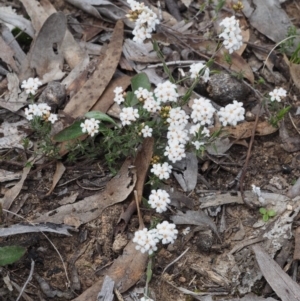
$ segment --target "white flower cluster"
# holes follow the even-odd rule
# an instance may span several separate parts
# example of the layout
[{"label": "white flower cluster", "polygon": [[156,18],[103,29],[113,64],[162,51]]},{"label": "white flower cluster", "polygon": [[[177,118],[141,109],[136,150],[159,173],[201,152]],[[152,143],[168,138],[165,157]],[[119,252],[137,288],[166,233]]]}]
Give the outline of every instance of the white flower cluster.
[{"label": "white flower cluster", "polygon": [[232,104],[228,104],[226,107],[222,107],[218,113],[219,119],[223,126],[230,125],[236,126],[238,122],[244,120],[244,116],[245,110],[243,107],[243,103],[234,100]]},{"label": "white flower cluster", "polygon": [[147,90],[148,89],[139,88],[139,89],[134,92],[134,93],[141,102],[143,102],[143,108],[146,110],[151,113],[154,113],[160,110],[161,108],[160,103],[154,99],[153,93]]},{"label": "white flower cluster", "polygon": [[167,121],[169,124],[167,135],[168,140],[164,155],[168,157],[168,159],[174,163],[181,160],[186,156],[185,151],[185,144],[189,141],[188,132],[185,128],[188,123],[189,116],[179,107],[175,107],[177,108],[172,108],[169,112],[169,117]]},{"label": "white flower cluster", "polygon": [[139,116],[138,109],[134,109],[133,107],[127,107],[123,108],[120,114],[120,119],[122,123],[123,126],[128,125],[129,125],[133,122],[136,121]]},{"label": "white flower cluster", "polygon": [[126,15],[131,21],[135,21],[135,27],[132,33],[133,33],[134,37],[133,40],[138,43],[143,43],[145,39],[150,38],[151,38],[151,33],[155,30],[156,24],[159,24],[159,20],[156,14],[150,9],[142,3],[137,2],[133,0],[127,0],[128,4],[129,4],[131,9],[130,13]]},{"label": "white flower cluster", "polygon": [[95,118],[89,118],[91,119],[87,119],[82,123],[80,124],[83,133],[86,133],[92,137],[99,132],[99,125],[100,121],[98,120],[93,119]]},{"label": "white flower cluster", "polygon": [[178,231],[175,224],[172,224],[166,221],[164,221],[157,225],[155,229],[148,230],[146,227],[142,230],[136,231],[133,240],[133,242],[137,244],[136,249],[141,251],[143,253],[148,252],[149,255],[153,254],[157,249],[157,244],[160,240],[164,244],[173,243],[177,237]]},{"label": "white flower cluster", "polygon": [[161,180],[165,179],[169,179],[172,169],[172,168],[173,167],[166,162],[162,164],[158,163],[153,165],[151,172],[155,175]]},{"label": "white flower cluster", "polygon": [[114,102],[115,102],[120,105],[122,103],[125,101],[123,93],[123,88],[121,87],[116,87],[113,92],[115,93]]},{"label": "white flower cluster", "polygon": [[171,202],[170,197],[170,196],[166,191],[162,189],[157,189],[159,190],[152,190],[150,195],[149,198],[148,202],[152,208],[156,209],[156,212],[161,213],[167,210],[167,205]]},{"label": "white flower cluster", "polygon": [[284,89],[280,87],[281,88],[276,88],[271,92],[269,94],[271,98],[270,98],[272,102],[274,101],[281,102],[282,98],[285,98],[287,95],[287,91]]},{"label": "white flower cluster", "polygon": [[49,106],[45,103],[41,103],[39,104],[35,104],[29,105],[29,108],[25,108],[25,113],[27,120],[33,120],[34,116],[42,117],[45,121],[48,121],[52,123],[52,124],[56,122],[54,121],[57,121],[57,115],[55,114],[50,113],[51,107]]},{"label": "white flower cluster", "polygon": [[[209,69],[203,62],[198,62],[200,63],[193,63],[190,67],[191,78],[194,79],[200,77],[205,81],[203,82],[207,82],[209,79],[210,70]],[[200,72],[201,70],[201,74],[200,76]]]},{"label": "white flower cluster", "polygon": [[191,118],[192,118],[194,123],[200,122],[200,125],[211,125],[213,120],[213,115],[216,110],[215,109],[212,105],[209,99],[202,97],[198,98],[200,99],[194,99],[194,101],[192,106],[193,112],[192,110]]},{"label": "white flower cluster", "polygon": [[21,88],[24,89],[25,89],[26,94],[30,94],[35,95],[36,91],[37,91],[38,87],[42,85],[42,82],[38,79],[40,78],[28,78],[28,80],[24,80],[21,85]]},{"label": "white flower cluster", "polygon": [[167,81],[163,83],[159,83],[154,91],[154,94],[156,98],[159,103],[174,102],[176,102],[178,97],[178,94],[176,90],[177,89],[176,85],[167,80]]},{"label": "white flower cluster", "polygon": [[223,32],[219,35],[219,37],[224,39],[223,45],[229,52],[230,53],[239,49],[243,44],[242,39],[241,30],[239,26],[239,20],[236,19],[235,16],[231,16],[233,17],[227,17],[219,24],[224,27],[224,28]]}]

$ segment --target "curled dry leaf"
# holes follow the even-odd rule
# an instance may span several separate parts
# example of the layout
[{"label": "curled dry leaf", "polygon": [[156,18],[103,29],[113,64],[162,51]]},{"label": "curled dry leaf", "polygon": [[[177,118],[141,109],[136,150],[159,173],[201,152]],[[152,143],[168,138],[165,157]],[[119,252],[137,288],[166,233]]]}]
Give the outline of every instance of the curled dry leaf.
[{"label": "curled dry leaf", "polygon": [[54,176],[53,175],[53,180],[52,185],[49,191],[46,195],[47,196],[49,196],[52,192],[61,178],[64,173],[66,169],[62,162],[58,161],[56,165],[56,170]]}]

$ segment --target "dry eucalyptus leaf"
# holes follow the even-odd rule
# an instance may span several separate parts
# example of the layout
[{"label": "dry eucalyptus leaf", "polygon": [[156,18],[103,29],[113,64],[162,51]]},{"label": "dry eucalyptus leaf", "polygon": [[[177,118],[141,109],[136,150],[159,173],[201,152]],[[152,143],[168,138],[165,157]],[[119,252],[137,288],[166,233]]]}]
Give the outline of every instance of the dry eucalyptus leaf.
[{"label": "dry eucalyptus leaf", "polygon": [[227,152],[226,151],[230,149],[230,148],[233,144],[230,140],[229,138],[216,138],[211,144],[206,147],[207,152],[212,155],[216,155],[218,156],[223,155]]},{"label": "dry eucalyptus leaf", "polygon": [[18,73],[18,68],[15,62],[13,50],[8,46],[1,36],[0,37],[0,58],[7,64],[11,67],[14,72]]},{"label": "dry eucalyptus leaf", "polygon": [[62,162],[58,161],[56,165],[56,169],[55,173],[53,177],[53,180],[52,185],[50,189],[46,195],[47,196],[49,196],[52,192],[61,178],[64,173],[66,169]]},{"label": "dry eucalyptus leaf", "polygon": [[184,158],[180,161],[173,164],[173,174],[176,179],[180,185],[182,189],[186,192],[188,192],[192,191],[195,187],[197,183],[198,167],[198,161],[196,155],[193,153],[187,153],[185,158]]},{"label": "dry eucalyptus leaf", "polygon": [[3,169],[0,169],[0,182],[4,182],[20,179],[21,177],[21,173],[19,172],[15,173],[15,172],[8,171]]},{"label": "dry eucalyptus leaf", "polygon": [[243,12],[249,20],[250,24],[260,32],[265,35],[270,39],[277,43],[285,39],[289,28],[293,25],[285,11],[280,5],[279,0],[263,0],[265,1],[257,0],[242,0],[244,7]]},{"label": "dry eucalyptus leaf", "polygon": [[[35,69],[40,79],[41,78],[43,83],[45,83],[54,80],[58,80],[62,78],[65,73],[61,71],[63,63],[63,56],[61,51],[61,47],[67,28],[65,15],[61,12],[53,14],[46,20],[38,34],[31,51],[30,56],[30,67]],[[57,53],[55,53],[54,48],[56,48]]]},{"label": "dry eucalyptus leaf", "polygon": [[96,69],[89,79],[88,79],[80,90],[74,95],[66,106],[64,112],[73,117],[76,118],[83,115],[89,111],[97,101],[102,94],[109,83],[114,74],[119,62],[122,51],[123,37],[123,23],[120,19],[116,24],[111,40],[102,58],[96,68]]},{"label": "dry eucalyptus leaf", "polygon": [[257,262],[263,275],[267,281],[279,298],[283,301],[300,301],[300,287],[297,283],[292,280],[290,276],[288,276],[272,258],[258,245],[254,245],[252,248],[255,254]]},{"label": "dry eucalyptus leaf", "polygon": [[181,0],[182,3],[188,8],[193,1],[194,0]]}]

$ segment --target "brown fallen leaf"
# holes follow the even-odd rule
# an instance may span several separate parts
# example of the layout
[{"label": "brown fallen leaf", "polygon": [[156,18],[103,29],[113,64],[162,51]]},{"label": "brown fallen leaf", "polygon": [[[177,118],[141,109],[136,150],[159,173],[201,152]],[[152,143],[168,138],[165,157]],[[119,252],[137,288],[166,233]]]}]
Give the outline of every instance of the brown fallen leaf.
[{"label": "brown fallen leaf", "polygon": [[[243,139],[251,137],[255,123],[254,121],[252,122],[245,122],[241,123],[236,126],[226,127],[222,128],[222,131],[221,136],[224,135],[228,135],[236,139]],[[261,121],[263,122],[258,122],[255,133],[255,135],[262,136],[271,134],[277,131],[278,129],[279,128],[273,127],[269,122],[265,121]],[[211,133],[220,130],[220,127],[214,127],[212,128],[211,129]]]},{"label": "brown fallen leaf", "polygon": [[255,245],[252,247],[256,257],[256,259],[262,273],[266,280],[280,299],[283,301],[300,301],[300,286],[289,277],[271,257],[258,245]]},{"label": "brown fallen leaf", "polygon": [[102,95],[97,102],[92,108],[93,111],[100,111],[104,113],[106,113],[110,107],[114,104],[114,101],[115,93],[113,92],[115,88],[119,86],[123,88],[123,91],[127,89],[127,88],[130,84],[131,77],[126,75],[122,76],[112,80],[107,87]]},{"label": "brown fallen leaf", "polygon": [[68,204],[46,213],[35,219],[31,222],[51,222],[60,224],[66,222],[70,222],[69,225],[78,227],[80,225],[91,221],[99,216],[104,209],[114,204],[121,202],[126,199],[133,189],[136,182],[136,171],[128,168],[132,163],[130,159],[127,159],[116,176],[109,181],[105,190],[92,196],[87,197],[80,201],[73,204]]},{"label": "brown fallen leaf", "polygon": [[55,173],[53,177],[53,182],[51,187],[49,191],[46,195],[47,196],[49,196],[52,192],[61,178],[64,173],[66,169],[62,162],[58,161],[56,165],[56,169]]},{"label": "brown fallen leaf", "polygon": [[114,73],[119,62],[122,51],[123,37],[123,23],[120,19],[116,24],[111,40],[108,46],[103,58],[100,62],[93,74],[79,91],[79,92],[74,95],[66,106],[64,112],[74,118],[82,116],[91,109],[98,99],[102,94],[109,83]]},{"label": "brown fallen leaf", "polygon": [[[45,83],[54,80],[58,80],[62,78],[65,74],[62,70],[63,60],[63,56],[61,51],[61,47],[67,28],[65,15],[61,12],[51,15],[45,22],[40,30],[32,48],[30,52],[30,68],[35,69],[39,77]],[[57,53],[55,53],[53,49],[53,45],[57,45]]]}]

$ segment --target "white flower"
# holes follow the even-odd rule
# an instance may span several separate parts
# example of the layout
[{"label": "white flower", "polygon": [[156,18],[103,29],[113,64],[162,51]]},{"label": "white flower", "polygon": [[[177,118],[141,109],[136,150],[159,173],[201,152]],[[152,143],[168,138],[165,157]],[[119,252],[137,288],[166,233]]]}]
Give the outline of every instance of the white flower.
[{"label": "white flower", "polygon": [[186,227],[186,228],[182,230],[182,234],[185,235],[189,234],[190,230],[190,227]]},{"label": "white flower", "polygon": [[206,124],[211,125],[214,112],[216,111],[212,105],[209,99],[202,97],[198,98],[200,99],[194,99],[192,107],[193,111],[192,112],[191,117],[195,123],[200,122],[201,126]]},{"label": "white flower", "polygon": [[39,86],[42,85],[41,81],[37,78],[28,78],[28,79],[23,81],[21,85],[21,88],[24,89],[27,94],[32,94],[33,96],[36,92]]},{"label": "white flower", "polygon": [[207,82],[209,79],[209,75],[210,71],[208,67],[206,67],[206,65],[202,62],[198,62],[200,63],[193,63],[190,67],[191,78],[194,79],[198,77],[200,77],[200,71],[203,70],[203,75],[202,73],[201,78],[203,78],[204,82]]},{"label": "white flower", "polygon": [[87,119],[82,123],[80,125],[82,129],[82,132],[85,133],[89,134],[92,137],[99,132],[99,125],[100,121],[93,118],[89,119]]},{"label": "white flower", "polygon": [[167,210],[167,205],[171,202],[169,194],[164,190],[160,189],[156,190],[152,190],[150,195],[149,198],[148,202],[152,208],[156,209],[156,212],[161,213]]},{"label": "white flower", "polygon": [[177,237],[178,231],[175,224],[172,224],[166,221],[163,221],[163,222],[159,224],[156,226],[158,237],[162,240],[162,244],[173,243]]},{"label": "white flower", "polygon": [[284,89],[280,87],[281,88],[276,88],[271,92],[268,94],[271,96],[271,100],[272,102],[274,101],[281,102],[282,98],[286,97],[287,95],[287,91]]},{"label": "white flower", "polygon": [[219,119],[223,126],[230,125],[236,126],[238,122],[244,120],[244,116],[245,110],[243,107],[243,103],[234,100],[232,104],[228,104],[226,107],[219,109],[221,110],[217,113],[219,117]]},{"label": "white flower", "polygon": [[153,129],[151,128],[147,125],[140,131],[143,133],[143,137],[151,137],[152,135]]},{"label": "white flower", "polygon": [[148,252],[149,256],[150,255],[157,250],[157,246],[156,246],[159,241],[158,236],[157,238],[157,233],[156,229],[150,230],[148,231],[146,227],[142,230],[136,231],[133,240],[133,242],[137,244],[136,249],[139,250],[143,253]]},{"label": "white flower", "polygon": [[114,102],[115,102],[120,105],[121,103],[125,101],[123,94],[123,88],[121,87],[116,87],[113,92],[115,93]]},{"label": "white flower", "polygon": [[236,19],[235,16],[231,16],[233,17],[227,17],[219,24],[224,27],[224,28],[223,32],[219,35],[219,37],[224,39],[223,45],[229,52],[230,53],[239,49],[243,44],[242,39],[241,30],[239,26],[239,20]]},{"label": "white flower", "polygon": [[261,192],[260,187],[258,187],[253,184],[250,186],[252,186],[252,190],[254,193],[255,194],[259,197],[260,195],[261,197]]},{"label": "white flower", "polygon": [[51,113],[48,118],[48,122],[49,120],[52,124],[56,123],[54,122],[58,120],[57,114],[53,114]]},{"label": "white flower", "polygon": [[137,120],[137,118],[139,118],[138,110],[133,108],[134,107],[126,107],[128,108],[123,108],[120,114],[120,119],[121,121],[123,126],[128,125],[129,125],[133,122]]},{"label": "white flower", "polygon": [[204,142],[197,141],[195,141],[191,143],[195,146],[196,150],[199,150],[201,148],[199,147],[205,144]]},{"label": "white flower", "polygon": [[173,167],[166,162],[162,164],[158,163],[159,164],[153,164],[153,169],[152,167],[151,172],[155,174],[160,180],[167,179],[169,179],[172,168]]},{"label": "white flower", "polygon": [[177,100],[178,94],[176,90],[176,85],[167,80],[167,81],[163,83],[159,83],[154,91],[154,94],[158,102],[166,103],[167,102],[176,102]]},{"label": "white flower", "polygon": [[128,2],[130,6],[131,10],[131,12],[127,15],[126,15],[130,20],[135,21],[135,27],[132,33],[133,33],[134,36],[133,41],[137,42],[138,43],[143,43],[145,39],[150,38],[151,38],[151,34],[155,29],[156,25],[159,24],[159,20],[156,14],[150,9],[143,4],[145,3],[139,3],[135,1],[130,0],[126,2]]}]

